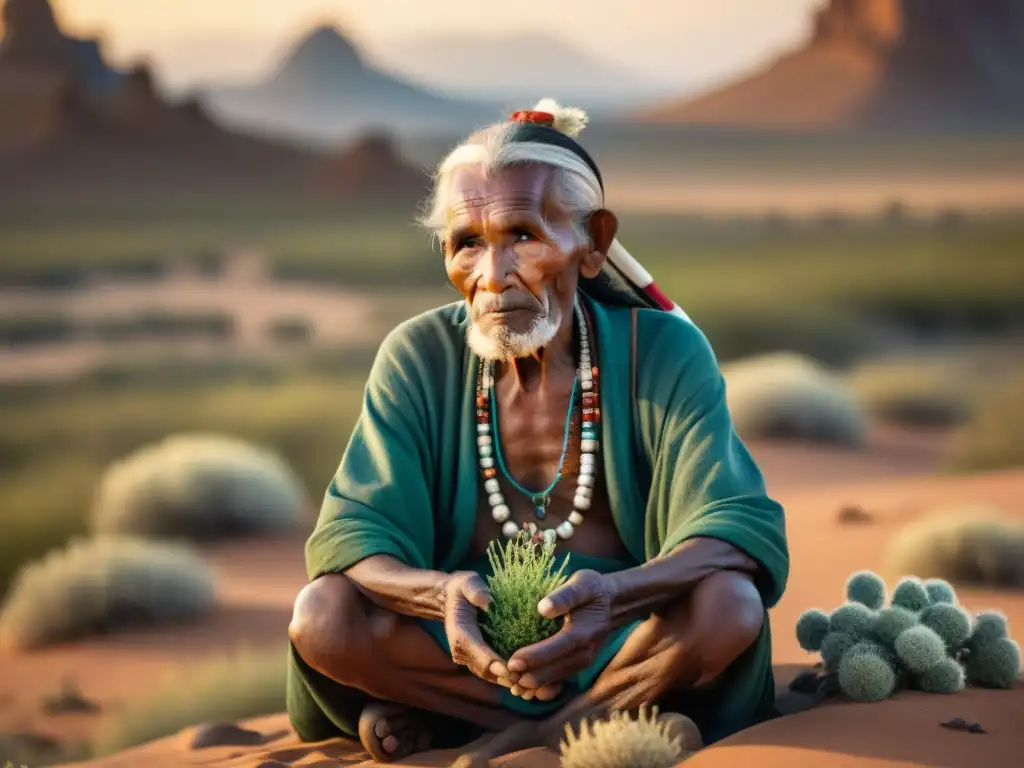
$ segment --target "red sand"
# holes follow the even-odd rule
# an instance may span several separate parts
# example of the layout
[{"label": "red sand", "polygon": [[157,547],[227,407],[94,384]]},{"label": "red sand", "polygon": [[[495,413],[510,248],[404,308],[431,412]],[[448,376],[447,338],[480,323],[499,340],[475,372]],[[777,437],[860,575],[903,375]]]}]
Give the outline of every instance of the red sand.
[{"label": "red sand", "polygon": [[[797,615],[810,606],[830,608],[842,602],[844,580],[853,570],[882,568],[885,541],[896,529],[935,504],[990,503],[1018,516],[1024,515],[1024,470],[966,477],[941,477],[933,474],[940,455],[931,440],[882,434],[871,451],[859,453],[762,444],[752,445],[774,494],[786,505],[793,564],[788,591],[772,617],[780,686],[814,660],[797,646],[792,630]],[[299,538],[289,542],[248,542],[219,547],[209,555],[221,573],[222,612],[204,624],[161,632],[135,632],[22,656],[0,655],[0,733],[26,729],[72,742],[91,734],[102,716],[47,717],[39,708],[41,697],[56,692],[65,676],[75,677],[86,696],[108,706],[118,704],[163,675],[175,674],[186,664],[239,646],[276,648],[284,637],[291,599],[304,582],[301,544]],[[1024,738],[1024,686],[1011,691],[970,691],[951,697],[901,694],[893,701],[871,705],[835,703],[759,726],[696,755],[687,764],[701,768],[746,765],[799,767],[929,766],[983,768],[1020,765]],[[340,741],[302,746],[289,731],[286,717],[279,715],[250,723],[257,731],[276,737],[260,747],[231,747],[188,750],[188,732],[88,765],[98,768],[137,766],[235,766],[239,768],[269,768],[286,765],[331,767],[369,765],[357,746]],[[1008,614],[1019,638],[1024,621],[1024,595],[973,590],[961,593],[968,608],[998,608]],[[956,717],[981,722],[990,732],[985,736],[942,730],[938,722]],[[557,766],[555,754],[536,752],[509,757],[502,766]],[[873,516],[868,524],[840,525],[836,512],[845,504],[857,504]],[[434,754],[406,761],[402,765],[440,766],[450,764],[453,754]]]}]

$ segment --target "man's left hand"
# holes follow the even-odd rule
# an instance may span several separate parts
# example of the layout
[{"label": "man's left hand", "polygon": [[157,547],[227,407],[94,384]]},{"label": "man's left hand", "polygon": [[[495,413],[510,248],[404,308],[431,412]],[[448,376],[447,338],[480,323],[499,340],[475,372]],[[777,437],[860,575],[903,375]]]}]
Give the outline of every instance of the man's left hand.
[{"label": "man's left hand", "polygon": [[512,688],[513,693],[527,699],[551,700],[557,696],[566,680],[590,665],[612,629],[612,606],[613,592],[607,577],[595,571],[581,570],[573,575],[563,586],[555,590],[538,604],[539,613],[548,619],[565,618],[562,628],[550,638],[522,649],[512,655],[507,665],[511,672],[518,674],[518,680]]}]

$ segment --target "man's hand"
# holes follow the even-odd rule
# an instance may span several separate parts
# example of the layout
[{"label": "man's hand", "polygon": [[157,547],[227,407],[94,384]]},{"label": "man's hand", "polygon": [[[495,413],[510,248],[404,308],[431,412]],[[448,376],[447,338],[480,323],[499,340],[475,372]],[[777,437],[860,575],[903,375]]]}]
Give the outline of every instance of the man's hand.
[{"label": "man's hand", "polygon": [[596,571],[582,570],[573,575],[566,583],[539,603],[538,612],[549,620],[564,616],[564,623],[560,631],[548,639],[519,650],[510,658],[507,667],[511,674],[518,677],[511,689],[513,693],[527,699],[552,700],[558,695],[565,681],[574,674],[588,667],[612,629],[612,591],[606,577]]},{"label": "man's hand", "polygon": [[490,592],[479,575],[473,572],[458,572],[445,579],[442,586],[444,606],[444,625],[453,661],[460,666],[464,666],[479,678],[491,683],[503,682],[511,685],[509,672],[497,653],[485,642],[479,624],[477,610],[486,611],[491,603]]}]

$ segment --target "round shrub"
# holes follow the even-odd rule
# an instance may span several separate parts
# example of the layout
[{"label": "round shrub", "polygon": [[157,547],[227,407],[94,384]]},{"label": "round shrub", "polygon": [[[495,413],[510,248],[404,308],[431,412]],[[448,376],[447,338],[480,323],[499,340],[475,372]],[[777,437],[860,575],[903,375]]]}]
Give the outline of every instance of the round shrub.
[{"label": "round shrub", "polygon": [[844,695],[857,702],[875,702],[888,699],[895,689],[897,680],[895,671],[884,659],[874,654],[866,653],[847,654],[843,658],[838,668],[839,686]]},{"label": "round shrub", "polygon": [[899,581],[894,589],[891,602],[894,607],[900,607],[910,611],[917,612],[921,611],[931,603],[928,593],[921,580],[914,577],[905,577]]},{"label": "round shrub", "polygon": [[919,625],[906,630],[897,637],[894,648],[903,664],[913,673],[921,674],[938,665],[943,659],[948,658],[945,644],[942,639],[935,631],[923,625]]},{"label": "round shrub", "polygon": [[995,640],[972,649],[968,657],[966,671],[968,681],[973,685],[989,688],[1007,689],[1011,687],[1021,674],[1021,657],[1020,646],[1014,641],[1007,638]]},{"label": "round shrub", "polygon": [[960,648],[971,636],[972,630],[970,617],[968,613],[957,606],[947,603],[938,603],[924,609],[920,614],[919,619],[921,624],[929,628],[941,637],[948,649]]},{"label": "round shrub", "polygon": [[872,624],[870,634],[881,643],[889,647],[893,647],[897,638],[901,633],[918,624],[918,616],[912,612],[898,607],[891,607],[879,611]]},{"label": "round shrub", "polygon": [[923,692],[938,694],[952,694],[963,690],[965,686],[965,673],[963,667],[952,658],[946,657],[937,665],[918,677],[917,684]]},{"label": "round shrub", "polygon": [[1003,519],[998,511],[982,507],[965,507],[950,511],[933,513],[905,527],[893,537],[887,548],[887,568],[895,573],[914,574],[922,578],[942,578],[954,584],[1013,589],[1024,587],[1024,523]]},{"label": "round shrub", "polygon": [[300,522],[308,501],[296,476],[278,456],[233,438],[210,435],[178,435],[147,446],[110,466],[102,478],[95,498],[92,525],[98,534],[130,535],[151,538],[178,538],[202,541],[241,535],[275,532],[295,528]]},{"label": "round shrub", "polygon": [[868,418],[840,380],[810,358],[789,353],[773,353],[743,360],[724,366],[723,371],[727,382],[729,406],[739,432],[750,439],[794,439],[859,447],[866,442]]},{"label": "round shrub", "polygon": [[879,610],[884,606],[886,597],[886,586],[884,580],[878,575],[869,571],[862,571],[852,575],[849,579],[846,586],[846,596],[849,601],[861,604],[872,610]]},{"label": "round shrub", "polygon": [[1008,637],[1008,620],[1003,614],[995,612],[982,612],[976,617],[974,629],[970,641],[972,646],[985,645]]},{"label": "round shrub", "polygon": [[830,630],[830,617],[822,611],[817,609],[810,609],[800,616],[797,622],[796,629],[797,638],[801,648],[810,652],[816,652],[821,650],[823,640]]},{"label": "round shrub", "polygon": [[833,631],[845,633],[857,637],[867,632],[872,624],[875,615],[873,611],[860,603],[847,603],[833,611],[830,621],[830,626]]},{"label": "round shrub", "polygon": [[18,575],[0,613],[0,647],[26,650],[134,626],[159,625],[187,621],[204,614],[215,606],[214,578],[210,568],[195,554],[181,546],[112,537],[102,539],[73,541],[66,549],[53,551],[39,561],[28,565]]},{"label": "round shrub", "polygon": [[933,578],[925,581],[924,585],[932,604],[942,604],[957,605],[957,598],[954,588],[946,580]]},{"label": "round shrub", "polygon": [[827,671],[834,672],[838,670],[840,662],[846,652],[856,644],[855,638],[849,634],[838,632],[830,632],[824,639],[821,648],[821,657]]},{"label": "round shrub", "polygon": [[878,656],[887,662],[897,672],[902,668],[902,664],[897,654],[892,649],[872,640],[860,640],[846,652],[847,655],[861,653],[869,653]]}]

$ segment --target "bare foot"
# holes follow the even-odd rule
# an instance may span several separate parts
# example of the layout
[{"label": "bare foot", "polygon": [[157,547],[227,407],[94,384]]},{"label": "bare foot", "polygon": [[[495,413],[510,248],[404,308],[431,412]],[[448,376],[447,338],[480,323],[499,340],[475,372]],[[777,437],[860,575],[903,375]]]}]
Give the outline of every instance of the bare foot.
[{"label": "bare foot", "polygon": [[420,718],[407,707],[391,703],[375,702],[365,706],[360,716],[359,725],[359,735],[362,745],[375,761],[385,763],[395,761],[416,753],[425,751],[430,748],[431,735]]}]

